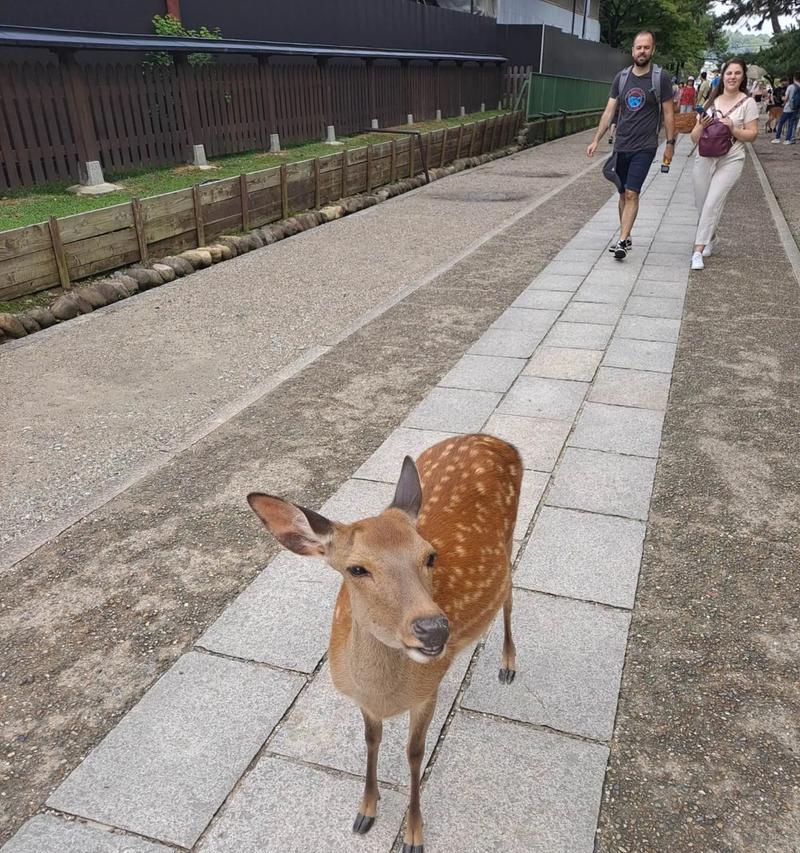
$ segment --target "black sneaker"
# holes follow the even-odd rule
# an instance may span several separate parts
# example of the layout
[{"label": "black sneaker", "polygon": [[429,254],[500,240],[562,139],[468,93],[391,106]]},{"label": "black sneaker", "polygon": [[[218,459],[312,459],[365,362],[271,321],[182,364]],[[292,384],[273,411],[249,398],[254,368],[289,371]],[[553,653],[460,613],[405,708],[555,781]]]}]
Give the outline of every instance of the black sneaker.
[{"label": "black sneaker", "polygon": [[623,260],[627,255],[627,246],[626,242],[620,241],[613,247],[614,257],[618,260]]},{"label": "black sneaker", "polygon": [[[609,246],[608,252],[614,254],[619,244],[620,243],[615,242]],[[625,241],[625,246],[627,251],[630,251],[632,248],[632,241],[630,237]]]}]

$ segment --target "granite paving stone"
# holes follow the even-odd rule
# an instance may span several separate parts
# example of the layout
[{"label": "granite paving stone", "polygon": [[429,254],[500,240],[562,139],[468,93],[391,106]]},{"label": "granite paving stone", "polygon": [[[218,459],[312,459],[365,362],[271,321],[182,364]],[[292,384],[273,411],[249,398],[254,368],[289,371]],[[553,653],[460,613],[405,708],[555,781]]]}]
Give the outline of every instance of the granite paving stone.
[{"label": "granite paving stone", "polygon": [[525,360],[493,356],[482,356],[466,355],[440,380],[439,385],[443,387],[451,387],[474,390],[482,390],[498,392],[506,392],[525,365]]},{"label": "granite paving stone", "polygon": [[523,371],[521,375],[590,382],[593,378],[603,356],[603,351],[578,348],[554,347],[541,346],[537,351]]},{"label": "granite paving stone", "polygon": [[578,447],[615,453],[658,458],[664,416],[662,412],[652,410],[587,402],[583,408],[568,442],[568,446]]},{"label": "granite paving stone", "polygon": [[537,309],[562,310],[570,300],[571,296],[569,291],[543,290],[537,290],[529,288],[519,295],[512,305],[518,307]]},{"label": "granite paving stone", "polygon": [[433,772],[422,794],[426,853],[484,853],[592,853],[603,780],[608,753],[606,746],[565,737],[510,722],[486,719],[461,712],[455,716]]},{"label": "granite paving stone", "polygon": [[518,510],[513,539],[519,540],[524,538],[534,514],[549,481],[549,474],[542,472],[538,472],[526,469],[523,473]]},{"label": "granite paving stone", "polygon": [[678,267],[669,267],[657,266],[645,264],[638,278],[638,282],[634,292],[642,287],[645,282],[652,281],[666,284],[681,285],[679,284],[688,285],[689,273],[688,264],[686,269]]},{"label": "granite paving stone", "polygon": [[680,332],[680,321],[666,318],[655,318],[626,315],[620,319],[614,334],[614,338],[622,338],[642,340],[661,341],[676,343]]},{"label": "granite paving stone", "polygon": [[194,652],[180,658],[141,700],[49,797],[47,806],[141,834],[149,838],[188,847],[193,845],[305,682],[302,676]]},{"label": "granite paving stone", "polygon": [[517,676],[511,685],[498,685],[503,633],[502,617],[495,620],[461,703],[462,707],[534,724],[597,740],[609,740],[612,733],[630,616],[628,612],[586,602],[554,597],[522,589],[515,589],[513,595],[512,631],[517,651]]},{"label": "granite paving stone", "polygon": [[672,252],[663,252],[651,251],[648,255],[645,264],[654,267],[664,267],[682,270],[686,270],[688,265],[686,256],[680,253]]},{"label": "granite paving stone", "polygon": [[595,258],[589,259],[562,261],[557,258],[547,265],[543,271],[543,275],[578,275],[585,276],[592,268],[595,262]]},{"label": "granite paving stone", "polygon": [[628,298],[631,291],[631,285],[603,284],[590,283],[588,281],[581,286],[577,292],[577,300],[585,302],[589,302],[606,303],[614,305],[624,305]]},{"label": "granite paving stone", "polygon": [[[362,714],[356,704],[336,691],[330,677],[330,665],[326,662],[310,686],[299,699],[270,742],[270,751],[358,775],[364,775],[366,767],[366,752]],[[408,767],[405,749],[408,735],[408,713],[385,720],[378,764],[378,778],[382,781],[404,786],[408,786]],[[425,762],[429,758],[468,667],[471,654],[469,649],[458,656],[440,685],[437,706],[427,737]]]},{"label": "granite paving stone", "polygon": [[546,331],[527,332],[489,328],[481,336],[469,349],[467,353],[475,355],[498,356],[517,358],[529,358],[543,338]]},{"label": "granite paving stone", "polygon": [[576,298],[568,306],[559,319],[565,322],[576,323],[590,323],[610,325],[615,325],[622,314],[622,305],[597,302],[583,302]]},{"label": "granite paving stone", "polygon": [[681,319],[683,312],[683,299],[636,296],[631,296],[626,305],[623,314],[632,315]]},{"label": "granite paving stone", "polygon": [[552,471],[560,454],[572,426],[571,421],[500,414],[495,413],[487,422],[486,432],[510,442],[520,451],[524,468],[546,472]]},{"label": "granite paving stone", "polygon": [[515,586],[561,596],[592,601],[623,608],[633,608],[646,528],[644,522],[546,506],[541,511],[514,575]]},{"label": "granite paving stone", "polygon": [[198,848],[198,853],[309,853],[315,851],[355,850],[359,853],[388,853],[400,827],[407,802],[404,794],[382,787],[377,819],[367,835],[353,836],[352,824],[358,810],[363,789],[362,781],[341,774],[301,765],[273,756],[262,757],[248,774]]},{"label": "granite paving stone", "polygon": [[578,509],[643,520],[647,519],[657,460],[567,447],[546,500],[547,505]]},{"label": "granite paving stone", "polygon": [[603,362],[604,366],[665,373],[671,374],[676,352],[676,344],[668,342],[614,338],[608,346]]},{"label": "granite paving stone", "polygon": [[327,649],[334,602],[340,585],[340,575],[321,560],[301,557],[287,552],[278,555],[224,611],[196,642],[200,647],[217,653],[308,673],[313,672]]},{"label": "granite paving stone", "polygon": [[126,834],[110,832],[100,827],[66,820],[51,814],[39,814],[30,819],[7,844],[2,847],[3,853],[173,853],[174,849]]},{"label": "granite paving stone", "polygon": [[588,387],[586,383],[527,376],[520,376],[503,399],[497,409],[498,414],[505,414],[556,419],[572,420],[577,412]]},{"label": "granite paving stone", "polygon": [[534,309],[511,306],[507,309],[491,324],[491,328],[524,331],[538,331],[547,330],[559,316],[560,310]]},{"label": "granite paving stone", "polygon": [[572,292],[576,291],[584,279],[584,275],[580,274],[577,275],[541,273],[531,284],[529,289],[564,292]]},{"label": "granite paving stone", "polygon": [[583,348],[593,350],[601,350],[609,343],[613,329],[610,325],[583,322],[579,323],[565,322],[557,322],[543,341],[545,346],[552,347]]},{"label": "granite paving stone", "polygon": [[632,287],[639,275],[639,267],[633,268],[624,267],[617,263],[617,265],[609,269],[605,268],[595,268],[585,279],[584,283],[587,285],[612,285],[616,286],[627,285]]},{"label": "granite paving stone", "polygon": [[621,369],[601,366],[587,396],[588,400],[594,402],[653,409],[660,411],[666,410],[670,387],[671,377],[665,374],[636,370]]},{"label": "granite paving stone", "polygon": [[593,261],[597,259],[603,250],[603,247],[584,247],[582,248],[566,245],[559,252],[557,256],[558,261]]},{"label": "granite paving stone", "polygon": [[427,448],[447,438],[453,437],[457,433],[427,430],[409,429],[401,427],[394,430],[375,452],[354,473],[354,478],[374,480],[392,483],[397,482],[404,457],[408,455],[415,459]]},{"label": "granite paving stone", "polygon": [[431,390],[427,396],[407,418],[403,425],[407,427],[468,433],[479,431],[494,409],[500,398],[499,394],[492,392],[438,387]]},{"label": "granite paving stone", "polygon": [[337,490],[322,506],[319,511],[325,516],[335,521],[346,523],[351,523],[362,518],[378,515],[390,504],[394,496],[397,477],[401,471],[398,469],[394,484],[352,478],[344,482]]},{"label": "granite paving stone", "polygon": [[688,282],[672,282],[662,279],[657,280],[640,280],[633,291],[633,296],[640,296],[661,297],[680,300],[684,299],[688,288]]}]

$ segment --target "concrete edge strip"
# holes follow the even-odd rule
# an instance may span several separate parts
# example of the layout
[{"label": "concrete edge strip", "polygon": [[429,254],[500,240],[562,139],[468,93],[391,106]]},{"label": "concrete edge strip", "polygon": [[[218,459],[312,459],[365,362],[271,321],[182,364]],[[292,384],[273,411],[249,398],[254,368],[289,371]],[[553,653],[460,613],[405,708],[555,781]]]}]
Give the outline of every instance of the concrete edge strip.
[{"label": "concrete edge strip", "polygon": [[[567,181],[511,216],[463,250],[453,258],[436,268],[421,279],[408,285],[349,325],[328,344],[312,347],[278,372],[266,382],[256,386],[246,394],[228,404],[208,418],[168,451],[155,454],[123,480],[108,487],[59,516],[45,526],[5,546],[0,561],[0,575],[65,531],[201,440],[262,397],[299,373],[331,349],[392,308],[416,290],[443,274],[492,239],[591,171],[599,166],[602,161],[598,161],[578,172]],[[116,303],[98,310],[120,310],[124,305]],[[426,187],[421,187],[398,197],[403,198]],[[373,208],[368,208],[353,215],[368,214]],[[28,343],[27,338],[19,342],[13,342],[11,346]],[[91,313],[75,319],[91,319]],[[181,278],[164,286],[177,285]]]},{"label": "concrete edge strip", "polygon": [[793,271],[796,281],[800,285],[800,251],[786,219],[769,182],[765,171],[752,144],[746,142],[746,147],[750,155],[762,188],[775,225],[785,252]]}]

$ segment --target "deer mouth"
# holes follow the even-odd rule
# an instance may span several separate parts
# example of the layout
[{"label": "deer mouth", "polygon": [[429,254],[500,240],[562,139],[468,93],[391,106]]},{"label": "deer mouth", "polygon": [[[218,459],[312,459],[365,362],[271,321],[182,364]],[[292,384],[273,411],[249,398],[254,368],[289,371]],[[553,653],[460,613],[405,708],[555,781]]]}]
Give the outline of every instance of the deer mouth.
[{"label": "deer mouth", "polygon": [[440,657],[443,653],[447,644],[445,643],[436,647],[414,646],[405,645],[406,652],[412,660],[423,663]]}]

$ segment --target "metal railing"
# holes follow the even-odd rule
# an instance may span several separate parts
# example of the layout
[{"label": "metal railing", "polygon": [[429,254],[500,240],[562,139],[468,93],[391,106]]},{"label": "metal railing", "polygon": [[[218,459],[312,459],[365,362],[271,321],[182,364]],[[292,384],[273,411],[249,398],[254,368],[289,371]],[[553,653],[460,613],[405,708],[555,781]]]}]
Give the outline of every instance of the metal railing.
[{"label": "metal railing", "polygon": [[529,77],[527,91],[527,117],[531,118],[537,115],[567,112],[571,113],[604,108],[608,100],[610,86],[608,82],[531,73]]}]

